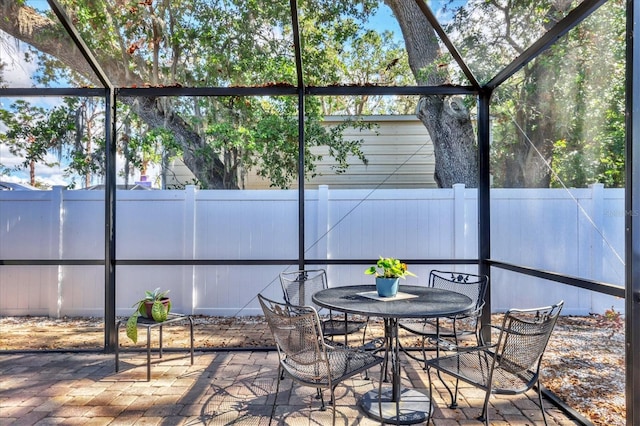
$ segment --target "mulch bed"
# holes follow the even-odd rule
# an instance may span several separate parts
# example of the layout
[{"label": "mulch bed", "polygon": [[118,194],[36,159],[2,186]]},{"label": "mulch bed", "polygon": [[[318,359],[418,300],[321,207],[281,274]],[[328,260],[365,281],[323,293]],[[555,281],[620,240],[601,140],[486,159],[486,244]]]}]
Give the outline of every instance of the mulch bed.
[{"label": "mulch bed", "polygon": [[[545,354],[542,381],[544,385],[582,415],[596,425],[625,426],[625,372],[624,329],[619,315],[607,316],[594,315],[585,317],[563,316],[559,321]],[[0,317],[0,351],[23,350],[101,350],[104,344],[104,327],[102,318],[70,318],[54,319],[43,317]],[[202,349],[259,348],[273,346],[272,342],[262,317],[220,317],[194,316],[195,347]],[[188,348],[188,333],[183,325],[166,326],[163,336],[164,346],[168,348]],[[381,322],[374,322],[369,328],[368,334],[372,337],[382,335]],[[121,347],[134,347],[121,328],[119,336]],[[404,344],[408,346],[416,345],[418,341],[406,338]],[[143,346],[147,333],[142,333],[137,346]],[[354,336],[350,343],[356,344],[361,336]],[[495,322],[499,321],[500,316],[496,315]]]}]

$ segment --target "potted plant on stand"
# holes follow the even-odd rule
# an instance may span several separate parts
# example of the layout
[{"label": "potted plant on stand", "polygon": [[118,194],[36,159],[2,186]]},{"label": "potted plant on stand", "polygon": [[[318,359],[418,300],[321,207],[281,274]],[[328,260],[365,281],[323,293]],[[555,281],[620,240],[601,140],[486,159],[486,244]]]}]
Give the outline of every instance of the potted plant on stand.
[{"label": "potted plant on stand", "polygon": [[365,270],[365,274],[375,275],[376,279],[376,287],[379,297],[392,297],[396,295],[398,290],[398,282],[400,278],[406,279],[406,276],[417,276],[409,271],[406,264],[395,258],[383,258],[382,255],[375,265]]},{"label": "potted plant on stand", "polygon": [[157,322],[162,322],[166,320],[171,308],[171,300],[167,295],[170,291],[160,291],[160,288],[157,288],[153,291],[145,290],[145,297],[134,304],[135,311],[129,318],[126,325],[126,335],[135,343],[137,343],[137,323],[140,316],[146,318],[155,320]]}]

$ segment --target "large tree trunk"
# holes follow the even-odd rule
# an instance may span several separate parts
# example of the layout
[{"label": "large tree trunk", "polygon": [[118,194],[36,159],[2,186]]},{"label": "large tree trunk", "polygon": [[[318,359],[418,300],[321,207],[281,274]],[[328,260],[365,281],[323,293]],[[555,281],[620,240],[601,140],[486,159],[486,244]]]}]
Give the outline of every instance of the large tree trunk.
[{"label": "large tree trunk", "polygon": [[[68,36],[61,28],[29,6],[22,6],[14,0],[0,0],[0,9],[1,13],[0,26],[1,30],[41,51],[57,58],[71,69],[82,75],[94,84],[99,86],[100,82],[87,62]],[[203,187],[211,189],[238,189],[225,183],[223,162],[218,158],[200,155],[206,143],[199,134],[179,116],[162,108],[162,103],[152,98],[119,97],[119,101],[132,106],[144,121],[152,128],[166,128],[172,132],[183,149],[183,162],[192,171]],[[99,64],[117,87],[143,87],[144,83],[143,79],[125,68],[122,60],[117,57],[108,58],[111,52],[93,52],[97,57],[102,58]],[[44,38],[41,34],[48,34]]]},{"label": "large tree trunk", "polygon": [[[417,115],[427,129],[434,146],[435,160],[435,179],[440,187],[447,188],[460,182],[468,187],[478,187],[478,177],[477,145],[469,112],[459,97],[434,96],[422,96],[417,108]],[[447,83],[436,73],[420,73],[432,65],[439,56],[439,47],[437,35],[414,0],[385,0],[386,4],[390,7],[399,23],[403,34],[408,55],[410,67],[419,85],[441,85]],[[425,79],[420,75],[428,75]]]},{"label": "large tree trunk", "polygon": [[[553,55],[549,49],[522,69],[523,78],[520,86],[514,121],[514,143],[504,157],[502,186],[509,188],[550,188],[554,143],[559,134],[556,124],[558,111],[555,87],[558,82],[559,67],[553,65]],[[556,22],[569,12],[571,1],[550,1],[546,30],[550,30]],[[508,26],[517,14],[511,14],[508,8],[503,9]],[[512,47],[520,53],[524,48],[511,38]]]},{"label": "large tree trunk", "polygon": [[[557,133],[555,127],[556,101],[552,90],[556,72],[536,61],[524,69],[525,76],[520,95],[520,105],[517,111],[515,119],[517,143],[513,145],[513,155],[506,156],[504,165],[505,169],[503,186],[509,188],[549,188],[551,179],[551,168],[554,140]],[[530,87],[537,87],[537,90],[531,90]]]}]

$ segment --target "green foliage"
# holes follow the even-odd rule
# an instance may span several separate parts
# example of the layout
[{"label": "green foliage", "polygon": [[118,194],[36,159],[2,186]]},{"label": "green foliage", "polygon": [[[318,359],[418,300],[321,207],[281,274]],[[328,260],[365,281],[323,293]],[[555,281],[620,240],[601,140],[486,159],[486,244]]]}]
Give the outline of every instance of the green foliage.
[{"label": "green foliage", "polygon": [[[496,186],[584,186],[597,180],[609,186],[624,186],[624,1],[612,0],[511,78],[494,96],[493,117],[492,172]],[[297,85],[289,5],[282,2],[218,0],[101,3],[88,0],[61,1],[85,40],[117,86],[219,86]],[[120,138],[118,148],[128,161],[124,174],[130,175],[129,166],[143,170],[150,164],[160,164],[173,156],[183,156],[202,187],[241,188],[249,169],[270,180],[272,186],[286,188],[296,181],[298,162],[297,98],[226,98],[208,99],[152,99],[141,106],[130,98],[117,106],[128,115],[130,129]],[[405,50],[390,33],[367,30],[361,23],[379,7],[379,2],[313,0],[299,4],[305,84],[312,85],[352,84],[361,85],[397,85],[414,84]],[[572,10],[568,2],[504,2],[489,0],[469,3],[443,2],[444,13],[452,18],[446,28],[479,81],[486,81]],[[335,173],[345,172],[350,158],[366,163],[358,142],[344,141],[339,132],[321,127],[321,117],[330,114],[351,115],[415,111],[415,98],[398,99],[379,96],[307,98],[305,132],[305,177],[314,176],[317,157],[311,154],[313,146],[325,146],[338,161]],[[67,80],[82,86],[96,81],[90,70],[78,64],[71,69],[56,58],[32,51],[30,57],[42,64],[37,75],[45,86]],[[69,172],[85,177],[101,172],[104,144],[83,139],[83,147],[58,151],[70,161]],[[419,82],[465,82],[464,76],[451,76],[448,56],[441,56],[415,73]],[[38,143],[19,149],[30,164],[43,161],[44,154],[60,149],[46,144],[63,140],[51,134],[74,133],[62,126],[44,132]],[[46,36],[64,39],[50,27]],[[52,121],[62,123],[62,115]]]},{"label": "green foliage", "polygon": [[375,265],[365,270],[365,274],[374,275],[377,277],[392,278],[400,278],[404,279],[408,276],[417,276],[409,271],[406,264],[395,258],[383,258],[382,255]]},{"label": "green foliage", "polygon": [[[109,76],[119,86],[159,86],[170,85],[222,87],[297,84],[297,77],[292,52],[292,30],[289,4],[279,2],[239,2],[234,0],[153,2],[124,1],[116,4],[63,0],[64,5],[84,39],[102,64],[108,66]],[[183,156],[202,188],[241,188],[249,169],[270,180],[272,186],[286,188],[295,181],[297,173],[298,118],[297,98],[222,98],[164,98],[146,103],[120,97],[118,118],[126,122],[121,126],[118,150],[126,159],[124,176],[131,174],[130,167],[144,171],[149,164],[160,164],[174,156]],[[408,61],[403,48],[393,41],[392,34],[364,30],[360,23],[378,7],[378,2],[367,0],[363,2],[314,0],[300,4],[300,21],[303,32],[303,59],[306,75],[314,75],[325,84],[347,81],[357,84],[408,84]],[[324,98],[311,101],[317,106],[306,109],[305,174],[314,176],[316,156],[311,155],[309,148],[325,144],[338,161],[337,174],[347,169],[350,157],[366,163],[358,141],[344,141],[341,134],[321,125],[321,116],[336,113],[359,114],[393,111],[393,100],[377,97]],[[80,82],[96,78],[80,66],[70,71],[55,58],[39,54],[43,84],[51,84],[58,79]],[[97,163],[76,151],[72,157],[73,169],[86,175],[100,170]],[[404,112],[414,110],[411,102],[404,102]],[[312,78],[305,83],[313,84],[319,81]],[[57,69],[67,70],[64,76]]]},{"label": "green foliage", "polygon": [[9,109],[0,109],[0,122],[7,128],[0,136],[0,141],[8,147],[10,153],[24,160],[16,168],[17,170],[30,169],[30,184],[35,185],[36,181],[35,170],[36,163],[48,166],[56,166],[58,162],[50,160],[47,154],[57,152],[59,161],[62,154],[62,146],[70,141],[75,128],[75,123],[72,115],[65,106],[59,106],[49,110],[39,106],[35,106],[23,100],[19,100],[10,105]]},{"label": "green foliage", "polygon": [[574,77],[565,90],[573,89],[574,97],[568,104],[574,108],[565,112],[571,118],[566,126],[566,138],[554,144],[553,169],[560,180],[552,186],[563,186],[583,187],[591,183],[600,182],[610,187],[620,187],[624,186],[624,50],[624,12],[619,2],[610,2],[567,37],[564,55],[565,61],[576,64]]},{"label": "green foliage", "polygon": [[625,183],[625,142],[626,132],[625,125],[624,86],[618,83],[611,94],[605,114],[605,124],[596,137],[599,148],[599,160],[596,165],[596,175],[595,180],[604,184],[609,187],[624,187]]},{"label": "green foliage", "polygon": [[22,100],[18,100],[10,106],[10,110],[0,109],[0,122],[8,129],[2,134],[0,134],[0,140],[8,146],[10,153],[18,157],[24,158],[23,163],[18,167],[23,168],[28,167],[30,163],[34,163],[44,160],[44,157],[51,145],[39,134],[38,126],[46,119],[46,111],[42,108],[33,106],[27,102]]},{"label": "green foliage", "polygon": [[[492,97],[492,144],[491,167],[495,187],[551,186],[584,187],[596,181],[616,187],[624,185],[624,109],[625,3],[619,0],[608,2],[499,87]],[[555,2],[537,2],[534,9],[529,2],[503,2],[488,0],[459,10],[452,24],[462,37],[457,44],[476,75],[485,81],[507,61],[516,57],[538,36],[547,31],[571,10]],[[504,29],[509,28],[509,37],[505,36]]]},{"label": "green foliage", "polygon": [[152,291],[146,290],[144,297],[133,305],[135,309],[133,313],[128,319],[126,325],[126,335],[135,343],[137,343],[137,321],[140,316],[147,318],[146,309],[146,303],[151,302],[153,303],[151,311],[152,317],[156,322],[162,322],[166,320],[171,309],[171,303],[170,299],[166,305],[163,302],[167,297],[169,290],[161,291],[159,287]]},{"label": "green foliage", "polygon": [[[89,182],[93,174],[102,174],[104,170],[104,127],[101,121],[102,110],[99,102],[89,98],[62,98],[61,103],[49,109],[31,104],[23,100],[19,100],[10,105],[9,109],[0,109],[0,122],[6,126],[6,131],[0,134],[0,140],[9,147],[10,153],[25,160],[17,166],[17,170],[30,169],[32,173],[31,184],[36,186],[35,165],[55,166],[62,165],[64,175],[72,178],[72,187],[76,176],[80,176]],[[58,161],[52,161],[48,154],[55,155]]]}]

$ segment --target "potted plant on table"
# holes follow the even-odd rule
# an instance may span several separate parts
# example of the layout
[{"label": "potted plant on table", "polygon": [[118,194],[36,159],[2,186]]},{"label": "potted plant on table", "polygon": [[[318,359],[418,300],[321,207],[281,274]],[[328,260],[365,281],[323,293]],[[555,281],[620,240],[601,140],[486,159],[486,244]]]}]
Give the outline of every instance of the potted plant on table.
[{"label": "potted plant on table", "polygon": [[407,270],[407,265],[398,259],[389,257],[385,258],[381,256],[377,263],[365,270],[365,274],[375,275],[376,279],[376,287],[379,297],[392,297],[396,295],[398,290],[398,281],[400,278],[404,279],[408,276],[416,276],[416,275]]},{"label": "potted plant on table", "polygon": [[134,304],[135,311],[129,318],[126,325],[126,335],[135,343],[137,343],[137,323],[140,316],[154,320],[157,322],[162,322],[166,320],[171,308],[171,300],[167,295],[170,290],[162,291],[157,287],[154,291],[145,290],[145,297]]}]

